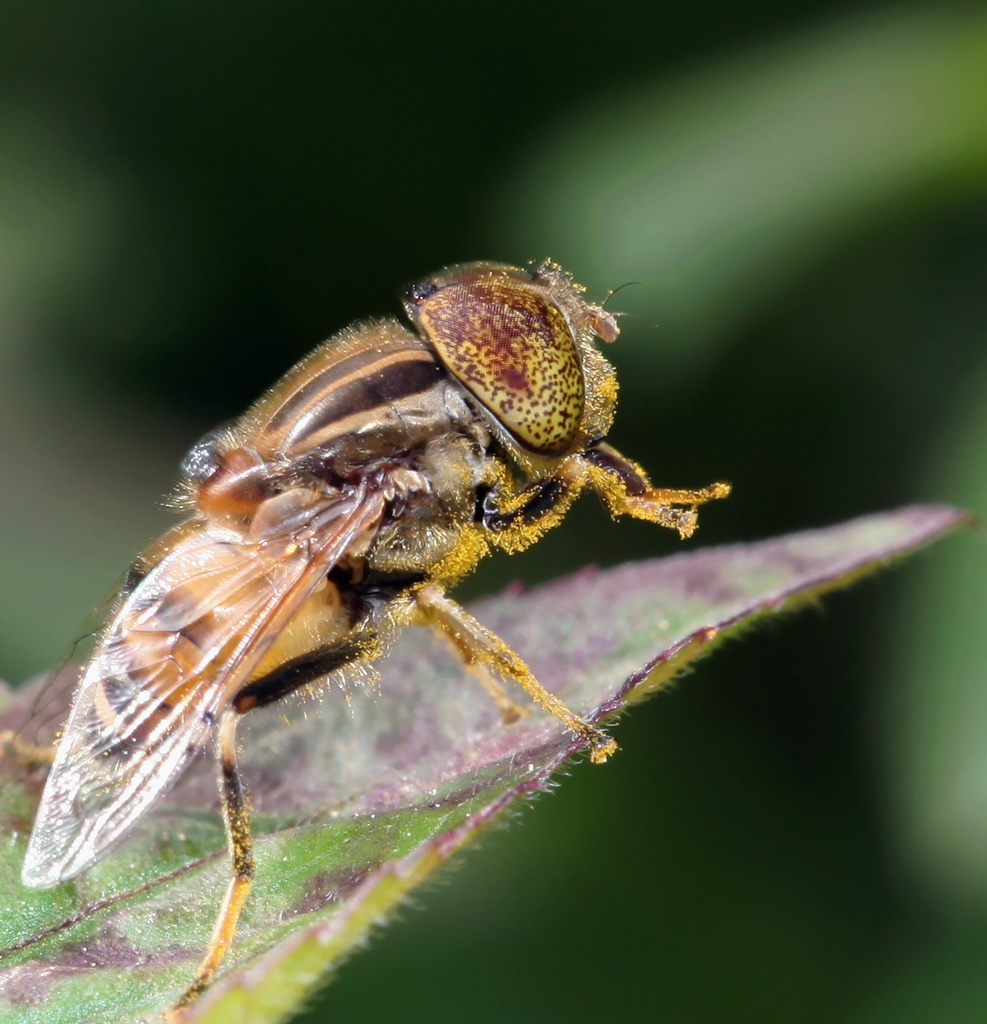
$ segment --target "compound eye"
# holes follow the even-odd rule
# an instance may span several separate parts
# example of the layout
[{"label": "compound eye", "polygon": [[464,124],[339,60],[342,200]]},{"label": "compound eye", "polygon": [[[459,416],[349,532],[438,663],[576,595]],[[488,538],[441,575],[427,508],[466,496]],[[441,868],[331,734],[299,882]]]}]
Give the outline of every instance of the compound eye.
[{"label": "compound eye", "polygon": [[564,314],[529,275],[509,267],[468,266],[451,270],[427,286],[413,290],[421,299],[405,306],[425,337],[436,349],[447,369],[472,393],[524,448],[545,456],[564,454],[572,445],[578,433],[584,409],[584,380],[575,340]]}]

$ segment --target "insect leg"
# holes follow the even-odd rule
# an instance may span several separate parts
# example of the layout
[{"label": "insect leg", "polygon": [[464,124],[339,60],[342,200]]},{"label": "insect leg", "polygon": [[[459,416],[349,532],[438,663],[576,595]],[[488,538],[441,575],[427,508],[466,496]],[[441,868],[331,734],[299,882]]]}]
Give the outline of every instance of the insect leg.
[{"label": "insect leg", "polygon": [[553,514],[560,514],[557,507],[569,498],[570,484],[557,477],[548,477],[532,484],[513,495],[507,487],[500,488],[485,495],[478,509],[478,519],[489,532],[499,534],[514,528],[532,527]]},{"label": "insect leg", "polygon": [[586,469],[577,468],[576,472],[568,475],[561,473],[541,479],[519,490],[506,475],[494,486],[483,494],[477,506],[475,518],[482,525],[486,539],[501,549],[511,552],[523,550],[539,539],[546,531],[559,523],[586,482]]},{"label": "insect leg", "polygon": [[376,634],[368,629],[321,648],[316,649],[290,659],[263,676],[249,683],[239,691],[233,701],[235,711],[242,714],[257,707],[262,707],[280,700],[288,694],[320,679],[352,662],[381,656],[381,646]]},{"label": "insect leg", "polygon": [[599,442],[577,457],[575,469],[569,469],[569,474],[581,472],[586,474],[586,483],[597,492],[614,515],[626,514],[677,530],[682,538],[690,537],[698,525],[697,507],[709,501],[724,498],[730,494],[731,486],[725,483],[716,483],[698,490],[684,490],[653,487],[642,468],[605,443]]},{"label": "insect leg", "polygon": [[439,624],[436,617],[426,612],[426,623],[430,626],[447,641],[491,698],[500,712],[501,721],[505,724],[510,724],[528,716],[530,711],[512,699],[505,688],[487,665],[477,660],[469,643]]},{"label": "insect leg", "polygon": [[477,663],[470,663],[468,654],[461,651],[463,659],[475,677],[494,702],[500,714],[501,720],[504,724],[510,724],[527,717],[529,713],[528,709],[514,701],[496,677],[485,665]]},{"label": "insect leg", "polygon": [[254,875],[253,844],[248,797],[237,765],[235,730],[240,716],[234,711],[227,711],[221,717],[217,734],[217,749],[220,771],[220,794],[232,863],[232,877],[219,910],[213,932],[195,977],[172,1008],[166,1019],[170,1024],[181,1020],[181,1011],[195,1001],[209,985],[218,967],[226,955],[233,938],[241,911],[250,891]]},{"label": "insect leg", "polygon": [[426,621],[451,639],[469,665],[478,664],[514,680],[544,709],[559,718],[567,728],[590,746],[590,760],[594,763],[602,763],[617,750],[617,743],[594,726],[584,721],[568,708],[562,700],[542,686],[522,659],[501,639],[482,625],[457,603],[446,596],[440,587],[434,584],[423,587],[417,594],[418,604]]},{"label": "insect leg", "polygon": [[0,731],[0,759],[8,759],[14,762],[27,771],[33,771],[45,766],[50,766],[55,756],[56,744],[39,745],[29,742],[12,730]]}]

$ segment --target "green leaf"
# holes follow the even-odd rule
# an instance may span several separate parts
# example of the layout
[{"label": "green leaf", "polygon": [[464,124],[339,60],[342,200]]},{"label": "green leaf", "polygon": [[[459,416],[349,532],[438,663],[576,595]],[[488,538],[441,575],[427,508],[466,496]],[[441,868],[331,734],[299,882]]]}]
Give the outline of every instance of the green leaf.
[{"label": "green leaf", "polygon": [[[222,977],[188,1015],[195,1022],[267,1022],[286,1017],[405,895],[517,801],[544,788],[581,745],[554,720],[537,713],[512,726],[503,726],[485,695],[428,635],[410,630],[383,665],[380,686],[323,695],[289,726],[282,722],[283,707],[254,712],[244,722],[243,761],[255,808],[257,879]],[[590,720],[603,721],[654,690],[721,640],[761,617],[799,605],[905,554],[964,522],[963,514],[945,506],[913,507],[771,541],[703,550],[605,571],[589,570],[525,594],[519,588],[476,605],[475,613],[524,655],[545,685]],[[5,1021],[35,1021],[42,1006],[46,1022],[144,1020],[161,1012],[189,980],[207,942],[228,869],[210,772],[196,771],[127,843],[76,881],[46,892],[23,889],[18,874],[40,782],[9,767],[0,802],[7,840],[0,850],[0,880],[7,910],[0,917],[0,987]],[[24,711],[30,693],[8,697],[7,724]]]}]

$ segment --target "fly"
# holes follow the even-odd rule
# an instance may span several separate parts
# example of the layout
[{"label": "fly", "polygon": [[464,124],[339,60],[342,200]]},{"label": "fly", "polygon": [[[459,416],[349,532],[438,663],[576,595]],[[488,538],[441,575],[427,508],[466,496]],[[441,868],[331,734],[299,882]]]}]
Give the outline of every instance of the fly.
[{"label": "fly", "polygon": [[23,866],[24,884],[46,888],[74,878],[109,852],[174,784],[196,754],[211,742],[216,753],[233,872],[201,965],[171,1012],[176,1016],[206,989],[229,948],[254,875],[249,808],[237,761],[236,727],[241,716],[327,676],[380,658],[405,625],[424,625],[445,636],[495,700],[506,723],[521,714],[501,680],[515,683],[586,745],[591,761],[599,764],[617,749],[614,741],[543,688],[520,657],[447,594],[490,550],[521,551],[558,523],[582,489],[594,490],[614,515],[626,514],[692,535],[699,505],[730,493],[725,483],[694,491],[654,488],[642,468],[605,443],[615,411],[617,378],[593,340],[614,341],[620,332],[614,315],[583,300],[583,291],[559,266],[546,261],[528,271],[490,262],[451,266],[405,292],[404,305],[413,329],[392,318],[358,322],[316,348],[231,426],[214,431],[193,447],[182,464],[181,499],[186,517],[138,557],[89,658],[79,669],[71,712],[54,754]]}]

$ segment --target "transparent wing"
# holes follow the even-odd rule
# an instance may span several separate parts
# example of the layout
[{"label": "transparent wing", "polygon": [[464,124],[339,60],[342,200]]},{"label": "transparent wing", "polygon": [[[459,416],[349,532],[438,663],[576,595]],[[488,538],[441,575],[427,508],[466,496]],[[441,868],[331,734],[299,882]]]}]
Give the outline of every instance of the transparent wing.
[{"label": "transparent wing", "polygon": [[41,800],[23,868],[24,884],[44,888],[73,877],[104,855],[174,783],[195,754],[206,744],[223,709],[242,687],[286,624],[355,541],[380,523],[382,498],[359,487],[309,507],[292,508],[259,539],[195,524],[177,530],[154,550],[154,565],[119,606],[82,673],[70,713]]}]

